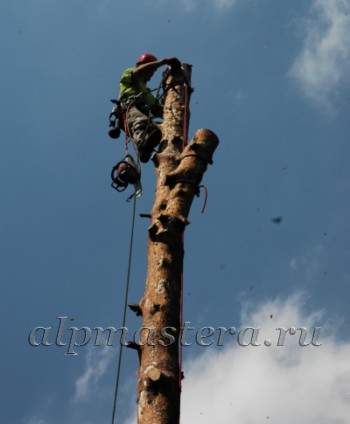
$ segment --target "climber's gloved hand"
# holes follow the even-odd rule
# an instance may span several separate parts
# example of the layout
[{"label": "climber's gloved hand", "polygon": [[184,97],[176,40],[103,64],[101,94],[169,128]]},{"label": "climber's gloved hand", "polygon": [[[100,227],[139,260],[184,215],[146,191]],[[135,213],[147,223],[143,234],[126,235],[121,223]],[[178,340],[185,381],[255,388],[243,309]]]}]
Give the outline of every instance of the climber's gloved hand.
[{"label": "climber's gloved hand", "polygon": [[166,58],[164,59],[164,63],[167,64],[172,67],[177,68],[175,67],[181,68],[181,62],[175,57],[171,58]]}]

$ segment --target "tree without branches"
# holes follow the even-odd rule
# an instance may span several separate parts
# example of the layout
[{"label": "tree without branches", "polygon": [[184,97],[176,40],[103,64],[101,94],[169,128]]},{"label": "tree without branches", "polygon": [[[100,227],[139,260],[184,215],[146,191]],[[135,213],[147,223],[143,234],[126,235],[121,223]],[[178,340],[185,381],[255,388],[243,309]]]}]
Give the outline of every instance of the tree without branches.
[{"label": "tree without branches", "polygon": [[187,219],[194,196],[198,193],[200,183],[219,141],[216,135],[209,130],[199,129],[188,145],[184,146],[184,136],[187,132],[189,121],[188,107],[190,90],[189,83],[191,66],[183,64],[181,69],[172,69],[166,84],[162,131],[163,135],[159,151],[153,158],[156,174],[156,190],[154,206],[152,210],[148,241],[148,268],[145,292],[139,306],[143,317],[142,327],[152,332],[142,331],[139,349],[140,365],[138,387],[138,424],[178,424],[180,412],[181,371],[179,364],[179,345],[181,333],[182,283],[183,259],[183,231],[189,223]]}]

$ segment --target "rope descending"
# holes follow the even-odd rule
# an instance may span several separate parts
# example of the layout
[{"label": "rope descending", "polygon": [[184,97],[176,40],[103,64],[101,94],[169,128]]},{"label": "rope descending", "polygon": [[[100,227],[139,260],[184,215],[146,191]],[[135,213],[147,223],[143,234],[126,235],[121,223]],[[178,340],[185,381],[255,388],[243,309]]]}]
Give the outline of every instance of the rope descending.
[{"label": "rope descending", "polygon": [[[137,197],[133,196],[134,199],[133,204],[132,219],[130,240],[129,251],[128,265],[126,282],[125,287],[125,295],[124,306],[122,327],[125,327],[127,306],[128,302],[128,296],[130,281],[131,269],[132,253],[133,247],[134,229],[135,223],[136,205],[136,201]],[[120,348],[118,358],[118,364],[117,368],[115,389],[114,394],[112,415],[111,424],[115,424],[115,418],[118,396],[119,385],[121,365],[122,360],[123,344],[120,344]]]}]

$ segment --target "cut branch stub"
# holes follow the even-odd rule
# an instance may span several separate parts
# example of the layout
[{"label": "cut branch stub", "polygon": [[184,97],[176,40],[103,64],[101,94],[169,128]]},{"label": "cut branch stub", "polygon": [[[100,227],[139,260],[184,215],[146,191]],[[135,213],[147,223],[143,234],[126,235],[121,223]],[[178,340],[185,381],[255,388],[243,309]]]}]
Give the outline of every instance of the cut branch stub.
[{"label": "cut branch stub", "polygon": [[175,170],[168,173],[165,180],[165,184],[172,186],[178,181],[180,182],[186,180],[198,186],[202,179],[204,172],[206,171],[207,165],[212,163],[212,155],[219,142],[218,138],[212,131],[205,129],[201,129],[196,132],[194,137],[183,151],[180,157],[181,161]]}]

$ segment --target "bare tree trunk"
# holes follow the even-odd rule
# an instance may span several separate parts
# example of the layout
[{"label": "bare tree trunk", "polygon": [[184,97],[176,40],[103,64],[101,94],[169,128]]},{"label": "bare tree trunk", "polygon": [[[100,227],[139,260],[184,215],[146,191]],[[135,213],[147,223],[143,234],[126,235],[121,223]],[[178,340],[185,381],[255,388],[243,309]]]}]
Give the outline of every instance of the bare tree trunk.
[{"label": "bare tree trunk", "polygon": [[181,373],[179,367],[179,346],[182,324],[180,320],[183,259],[183,232],[188,223],[187,219],[194,196],[198,191],[198,186],[208,165],[212,162],[212,155],[219,141],[215,134],[208,130],[198,130],[188,145],[184,147],[184,128],[187,132],[189,117],[188,108],[190,67],[184,64],[181,71],[173,72],[168,79],[164,108],[163,125],[163,137],[160,150],[153,159],[157,177],[155,201],[152,211],[148,242],[148,271],[145,292],[140,304],[143,319],[141,341],[139,348],[140,362],[138,389],[138,424],[178,424],[180,411]]}]

